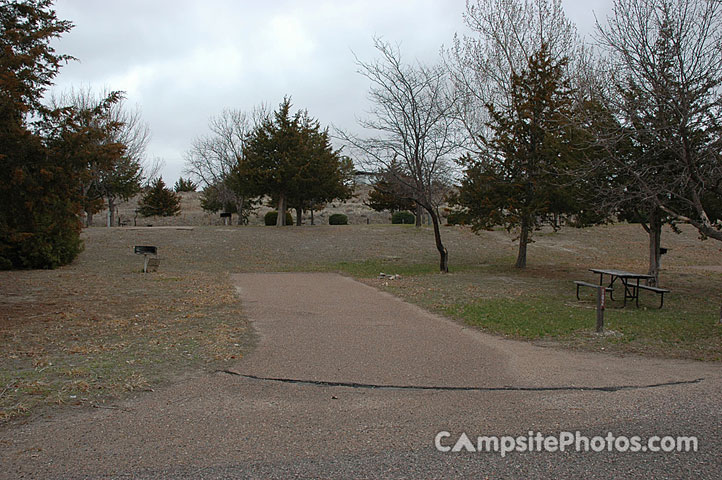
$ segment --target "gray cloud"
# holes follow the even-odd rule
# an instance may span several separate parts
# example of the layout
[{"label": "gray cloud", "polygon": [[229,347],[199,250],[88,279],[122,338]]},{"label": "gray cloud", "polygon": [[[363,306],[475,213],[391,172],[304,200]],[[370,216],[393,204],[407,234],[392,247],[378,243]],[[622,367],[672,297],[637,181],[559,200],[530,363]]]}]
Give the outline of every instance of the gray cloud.
[{"label": "gray cloud", "polygon": [[[79,86],[126,91],[129,103],[139,105],[153,133],[148,155],[162,157],[167,162],[162,175],[171,184],[183,171],[183,154],[194,136],[205,133],[208,118],[227,108],[250,109],[263,102],[275,108],[284,95],[292,95],[295,107],[307,109],[324,124],[354,129],[356,116],[367,110],[366,97],[367,83],[356,71],[352,50],[362,59],[373,59],[372,36],[379,35],[390,41],[402,43],[402,52],[408,59],[437,60],[441,44],[449,45],[455,32],[465,33],[462,16],[465,0],[432,0],[258,1],[211,0],[203,1],[134,0],[103,2],[88,0],[60,0],[54,5],[59,17],[73,21],[76,27],[56,43],[57,51],[77,57],[80,61],[65,66],[58,77],[56,91]],[[593,26],[592,8],[603,17],[611,0],[584,1],[565,0],[565,7],[583,34]]]}]

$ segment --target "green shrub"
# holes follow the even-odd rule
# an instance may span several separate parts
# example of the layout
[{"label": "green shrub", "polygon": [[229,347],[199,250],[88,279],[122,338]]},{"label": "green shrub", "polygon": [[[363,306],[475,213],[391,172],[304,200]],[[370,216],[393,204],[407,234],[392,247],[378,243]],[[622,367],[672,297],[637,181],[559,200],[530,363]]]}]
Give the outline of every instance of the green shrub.
[{"label": "green shrub", "polygon": [[447,219],[447,225],[470,225],[471,223],[469,216],[467,213],[460,211],[453,211],[448,214]]},{"label": "green shrub", "polygon": [[[51,219],[47,217],[46,222],[38,226],[34,233],[15,233],[8,235],[0,234],[0,270],[15,269],[33,269],[46,268],[53,269],[71,262],[83,248],[83,244],[79,237],[80,225],[76,218],[72,219],[57,218],[58,225],[49,224]],[[60,225],[64,219],[67,225]]]},{"label": "green shrub", "polygon": [[347,225],[348,223],[348,218],[345,214],[333,214],[329,216],[329,225]]},{"label": "green shrub", "polygon": [[[278,217],[278,212],[274,210],[266,213],[264,217],[264,222],[266,226],[276,226]],[[293,225],[293,220],[291,215],[287,210],[286,215],[286,226]]]},{"label": "green shrub", "polygon": [[415,224],[415,215],[407,211],[399,211],[401,212],[396,212],[392,214],[392,224]]}]

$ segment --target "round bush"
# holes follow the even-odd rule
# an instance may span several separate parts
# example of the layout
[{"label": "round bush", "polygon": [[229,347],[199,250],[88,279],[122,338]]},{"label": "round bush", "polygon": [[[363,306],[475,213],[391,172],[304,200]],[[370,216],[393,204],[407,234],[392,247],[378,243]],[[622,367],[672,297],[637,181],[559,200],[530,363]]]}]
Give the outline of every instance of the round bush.
[{"label": "round bush", "polygon": [[333,214],[329,216],[329,225],[347,225],[348,223],[348,218],[346,215],[342,214]]},{"label": "round bush", "polygon": [[407,211],[400,211],[392,214],[392,224],[415,224],[415,215]]},{"label": "round bush", "polygon": [[453,211],[447,215],[447,225],[468,225],[471,223],[468,214],[464,212],[460,211]]},{"label": "round bush", "polygon": [[[277,224],[278,212],[274,210],[266,213],[264,217],[264,222],[266,226],[274,226]],[[293,220],[290,213],[286,211],[286,225],[293,225]]]}]

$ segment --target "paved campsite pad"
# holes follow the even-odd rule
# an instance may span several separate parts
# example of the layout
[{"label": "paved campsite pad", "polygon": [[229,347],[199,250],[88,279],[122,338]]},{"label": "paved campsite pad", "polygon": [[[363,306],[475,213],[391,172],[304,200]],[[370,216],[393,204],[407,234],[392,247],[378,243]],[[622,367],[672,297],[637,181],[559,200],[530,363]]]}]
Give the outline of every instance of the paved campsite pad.
[{"label": "paved campsite pad", "polygon": [[[0,446],[1,476],[73,477],[220,478],[231,476],[286,477],[293,473],[314,477],[408,477],[580,475],[603,478],[636,475],[716,477],[720,470],[720,365],[567,352],[492,337],[433,315],[365,285],[335,274],[245,274],[233,276],[246,312],[260,335],[259,347],[231,369],[190,380],[117,404],[117,408],[64,414],[5,431]],[[531,430],[554,434],[564,430],[580,430],[588,435],[699,435],[701,452],[672,454],[514,454],[503,459],[491,453],[438,454],[433,447],[434,435],[441,430],[472,435],[523,435]]]}]

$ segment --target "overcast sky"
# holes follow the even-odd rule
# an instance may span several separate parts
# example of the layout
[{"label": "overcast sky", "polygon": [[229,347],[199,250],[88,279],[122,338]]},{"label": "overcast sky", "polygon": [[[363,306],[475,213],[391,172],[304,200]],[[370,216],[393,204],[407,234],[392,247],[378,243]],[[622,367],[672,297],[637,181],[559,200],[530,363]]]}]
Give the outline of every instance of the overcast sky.
[{"label": "overcast sky", "polygon": [[[275,109],[285,95],[290,95],[295,108],[306,109],[323,124],[352,130],[368,108],[366,97],[369,83],[356,72],[353,53],[363,60],[376,58],[371,39],[376,35],[401,46],[404,58],[436,62],[441,45],[450,45],[455,33],[468,33],[463,23],[464,0],[126,0],[122,1],[57,0],[55,6],[59,18],[72,21],[76,26],[56,44],[57,51],[80,59],[64,67],[56,80],[56,91],[89,86],[96,90],[124,90],[130,105],[138,105],[153,134],[147,152],[149,157],[161,157],[166,162],[161,174],[170,185],[184,172],[183,156],[193,138],[207,132],[208,119],[226,108],[249,110],[263,102]],[[583,36],[593,31],[594,13],[602,20],[607,14],[612,0],[563,0],[564,8]]]}]

